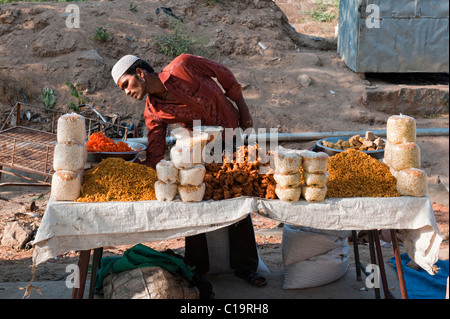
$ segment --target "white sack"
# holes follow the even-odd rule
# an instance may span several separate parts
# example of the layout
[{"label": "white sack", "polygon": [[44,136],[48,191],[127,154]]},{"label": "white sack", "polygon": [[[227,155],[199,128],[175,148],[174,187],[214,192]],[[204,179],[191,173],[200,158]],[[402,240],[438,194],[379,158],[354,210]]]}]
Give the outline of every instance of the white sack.
[{"label": "white sack", "polygon": [[325,254],[314,257],[307,260],[286,266],[284,270],[284,276],[283,289],[295,289],[315,287],[330,283],[342,277],[346,272],[348,268],[348,263],[349,259],[348,255],[350,248],[348,244],[344,246],[340,246]]},{"label": "white sack", "polygon": [[285,266],[301,262],[316,256],[325,254],[336,248],[347,244],[347,238],[351,233],[351,231],[343,231],[321,230],[305,227],[297,227],[285,224],[283,229],[282,250],[282,257]]},{"label": "white sack", "polygon": [[[230,253],[229,236],[228,227],[206,233],[208,251],[209,259],[209,269],[208,274],[221,274],[234,273],[234,271],[231,267],[230,260]],[[268,273],[269,270],[261,259],[258,252],[258,258],[259,260],[258,265],[257,272],[263,273],[264,272]]]}]

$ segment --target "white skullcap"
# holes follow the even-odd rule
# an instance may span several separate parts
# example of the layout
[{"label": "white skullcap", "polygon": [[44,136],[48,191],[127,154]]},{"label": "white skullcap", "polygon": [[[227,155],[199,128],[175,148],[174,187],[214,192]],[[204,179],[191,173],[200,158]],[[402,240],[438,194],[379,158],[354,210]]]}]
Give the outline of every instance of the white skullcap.
[{"label": "white skullcap", "polygon": [[118,82],[119,78],[123,75],[134,62],[141,59],[133,55],[124,55],[113,67],[111,73],[112,77],[116,84],[118,84]]}]

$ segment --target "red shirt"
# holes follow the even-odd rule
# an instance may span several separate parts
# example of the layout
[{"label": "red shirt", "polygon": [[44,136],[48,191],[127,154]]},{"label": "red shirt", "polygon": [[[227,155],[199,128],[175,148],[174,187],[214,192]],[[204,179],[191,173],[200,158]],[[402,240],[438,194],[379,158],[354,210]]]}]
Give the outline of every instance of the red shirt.
[{"label": "red shirt", "polygon": [[[201,125],[219,125],[225,128],[238,128],[239,111],[229,100],[236,101],[241,95],[241,87],[230,70],[224,66],[208,59],[187,54],[182,54],[174,60],[157,75],[169,93],[176,97],[176,101],[166,101],[151,95],[147,96],[144,118],[148,129],[148,137],[147,159],[143,164],[153,167],[164,157],[166,144],[166,132],[168,124],[180,123],[183,127],[192,128],[193,120],[201,120]],[[217,79],[222,88],[217,84],[213,78]]]}]

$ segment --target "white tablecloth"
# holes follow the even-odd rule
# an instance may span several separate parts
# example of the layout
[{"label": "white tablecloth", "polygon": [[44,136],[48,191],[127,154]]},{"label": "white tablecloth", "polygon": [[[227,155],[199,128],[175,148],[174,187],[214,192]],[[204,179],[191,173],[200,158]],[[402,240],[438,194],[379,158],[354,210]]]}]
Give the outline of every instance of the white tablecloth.
[{"label": "white tablecloth", "polygon": [[249,197],[242,197],[233,199],[217,201],[210,200],[197,203],[145,201],[135,202],[82,203],[72,202],[49,202],[34,242],[33,263],[36,266],[49,259],[72,250],[84,250],[107,246],[128,245],[145,242],[159,241],[207,232],[231,225],[244,218],[252,212],[292,225],[300,225],[318,229],[347,230],[400,229],[403,234],[403,243],[407,253],[417,264],[430,273],[433,273],[433,265],[438,259],[439,248],[442,238],[437,225],[429,198],[404,197],[392,198],[331,198],[319,203],[309,203],[304,200],[293,203]]}]

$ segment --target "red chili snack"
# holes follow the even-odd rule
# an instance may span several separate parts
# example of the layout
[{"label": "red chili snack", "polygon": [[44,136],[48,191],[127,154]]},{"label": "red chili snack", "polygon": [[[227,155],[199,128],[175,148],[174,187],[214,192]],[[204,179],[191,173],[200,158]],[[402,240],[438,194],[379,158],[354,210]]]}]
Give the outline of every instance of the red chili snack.
[{"label": "red chili snack", "polygon": [[117,143],[100,132],[96,132],[91,134],[87,143],[87,148],[88,152],[125,152],[136,151],[127,144],[121,141],[117,142]]}]

